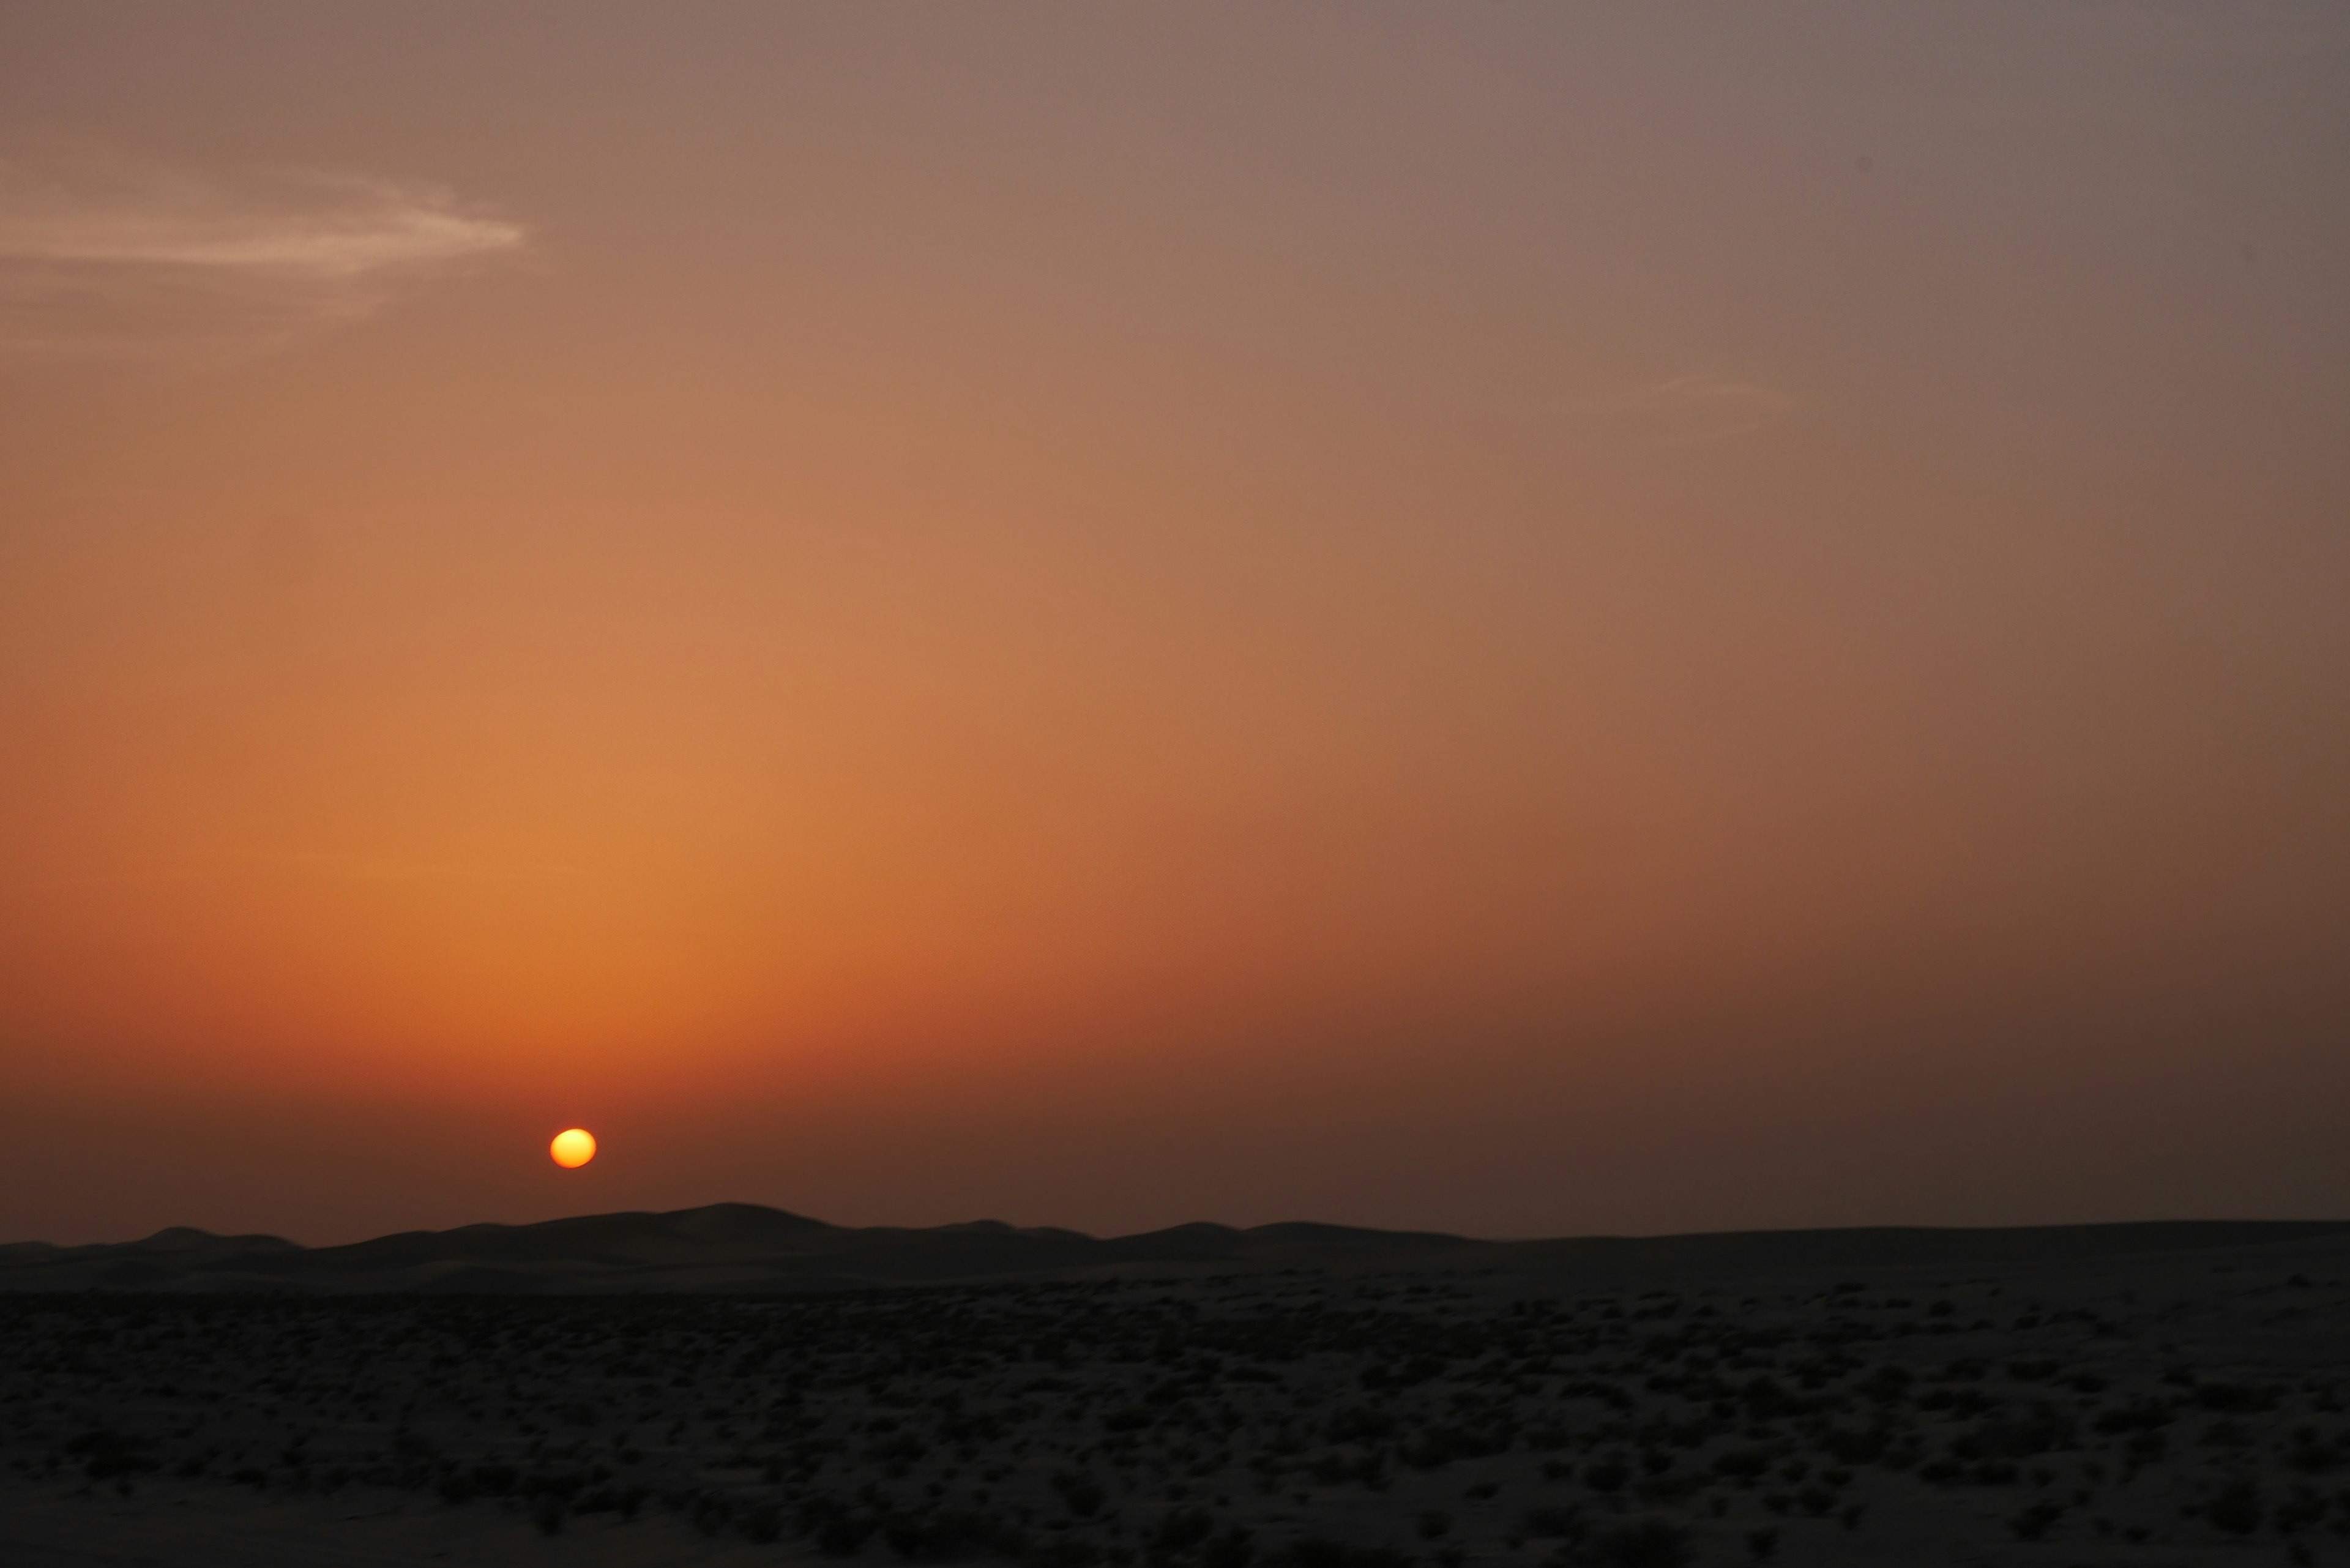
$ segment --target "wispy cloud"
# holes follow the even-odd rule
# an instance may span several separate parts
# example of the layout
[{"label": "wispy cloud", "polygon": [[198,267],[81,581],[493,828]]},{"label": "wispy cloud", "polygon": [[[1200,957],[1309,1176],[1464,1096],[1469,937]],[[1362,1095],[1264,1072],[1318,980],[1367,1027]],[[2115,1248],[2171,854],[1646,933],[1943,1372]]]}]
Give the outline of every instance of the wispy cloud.
[{"label": "wispy cloud", "polygon": [[348,174],[313,171],[214,174],[106,157],[0,158],[0,348],[67,351],[255,346],[372,312],[425,276],[521,248],[527,237],[520,224],[472,209],[439,187]]},{"label": "wispy cloud", "polygon": [[1797,400],[1786,391],[1769,385],[1706,372],[1678,375],[1621,391],[1596,405],[1610,412],[1636,417],[1657,444],[1685,445],[1728,440],[1755,433],[1783,422],[1798,411]]}]

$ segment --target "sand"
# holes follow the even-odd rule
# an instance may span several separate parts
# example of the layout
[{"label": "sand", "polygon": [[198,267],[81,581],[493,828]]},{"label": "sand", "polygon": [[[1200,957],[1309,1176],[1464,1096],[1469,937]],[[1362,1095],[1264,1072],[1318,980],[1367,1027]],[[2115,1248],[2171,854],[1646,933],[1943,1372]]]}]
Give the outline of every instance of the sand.
[{"label": "sand", "polygon": [[1,1297],[0,1560],[14,1564],[743,1562],[851,1555],[872,1563],[970,1557],[1054,1567],[1390,1568],[1499,1564],[2350,1562],[2350,1418],[2343,1405],[2350,1245],[2336,1232],[2282,1241],[1950,1268],[1921,1261],[1860,1272],[1795,1266],[1533,1266],[1103,1278],[770,1296],[481,1297],[26,1294]]}]

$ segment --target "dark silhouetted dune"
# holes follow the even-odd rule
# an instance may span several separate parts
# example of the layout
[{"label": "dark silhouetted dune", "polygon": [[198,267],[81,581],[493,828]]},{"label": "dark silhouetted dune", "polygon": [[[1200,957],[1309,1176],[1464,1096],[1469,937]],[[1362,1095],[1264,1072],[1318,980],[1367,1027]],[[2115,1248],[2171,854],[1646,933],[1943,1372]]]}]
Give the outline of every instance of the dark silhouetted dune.
[{"label": "dark silhouetted dune", "polygon": [[448,1231],[402,1232],[348,1245],[309,1249],[272,1235],[217,1236],[181,1226],[127,1243],[64,1247],[31,1241],[0,1248],[0,1290],[584,1293],[625,1292],[786,1292],[1097,1274],[1326,1270],[1351,1272],[1485,1267],[1534,1275],[1614,1276],[1872,1268],[2004,1266],[2317,1242],[2350,1232],[2347,1222],[2193,1221],[2008,1229],[1883,1228],[1496,1242],[1430,1232],[1396,1232],[1294,1221],[1245,1229],[1201,1222],[1106,1240],[1066,1230],[978,1221],[922,1229],[841,1227],[760,1205],[722,1204],[672,1212],[589,1215],[525,1225],[476,1224]]}]

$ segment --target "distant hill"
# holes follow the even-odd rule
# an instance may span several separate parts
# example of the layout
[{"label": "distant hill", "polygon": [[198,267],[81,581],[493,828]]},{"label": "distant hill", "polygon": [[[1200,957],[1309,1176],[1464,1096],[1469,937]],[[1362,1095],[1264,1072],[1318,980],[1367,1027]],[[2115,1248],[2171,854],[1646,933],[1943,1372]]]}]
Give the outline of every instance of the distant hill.
[{"label": "distant hill", "polygon": [[896,1285],[1117,1275],[1256,1272],[1292,1269],[1348,1272],[1484,1268],[1534,1275],[1624,1276],[1785,1270],[1989,1266],[2282,1246],[2350,1239],[2350,1221],[2192,1221],[2004,1229],[1883,1228],[1498,1242],[1445,1235],[1290,1222],[1243,1229],[1202,1222],[1114,1239],[986,1220],[923,1229],[842,1227],[759,1205],[722,1204],[666,1213],[624,1212],[519,1225],[478,1224],[443,1231],[408,1231],[340,1247],[307,1248],[271,1235],[223,1236],[176,1227],[135,1242],[66,1247],[33,1242],[0,1246],[0,1291],[594,1293],[661,1292],[799,1293]]}]

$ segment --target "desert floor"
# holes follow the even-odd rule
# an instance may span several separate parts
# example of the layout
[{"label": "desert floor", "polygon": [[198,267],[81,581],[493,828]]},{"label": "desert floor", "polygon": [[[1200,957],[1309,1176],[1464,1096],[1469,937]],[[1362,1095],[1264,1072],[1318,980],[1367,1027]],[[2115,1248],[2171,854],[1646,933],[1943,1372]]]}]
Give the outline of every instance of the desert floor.
[{"label": "desert floor", "polygon": [[1966,1272],[1916,1268],[1845,1278],[1784,1271],[1617,1279],[1451,1272],[1080,1280],[800,1297],[248,1297],[97,1294],[0,1297],[0,1562],[11,1564],[726,1563],[854,1554],[869,1563],[989,1557],[1046,1568],[1460,1568],[1460,1564],[2350,1563],[2349,1247],[2324,1242]]}]

